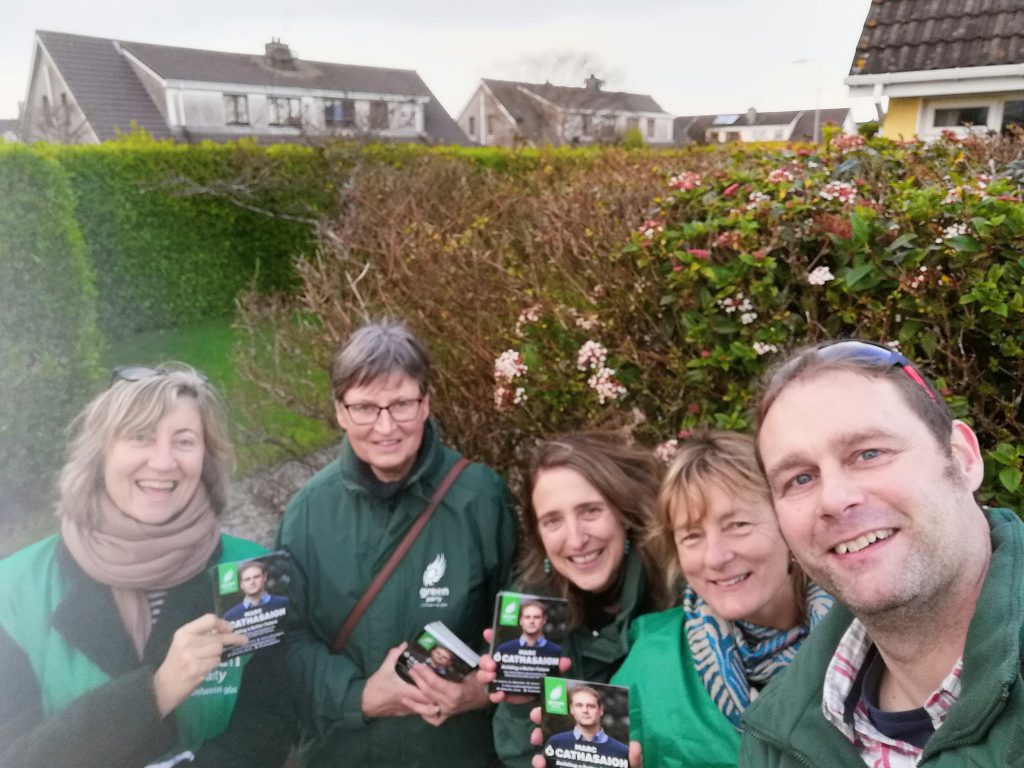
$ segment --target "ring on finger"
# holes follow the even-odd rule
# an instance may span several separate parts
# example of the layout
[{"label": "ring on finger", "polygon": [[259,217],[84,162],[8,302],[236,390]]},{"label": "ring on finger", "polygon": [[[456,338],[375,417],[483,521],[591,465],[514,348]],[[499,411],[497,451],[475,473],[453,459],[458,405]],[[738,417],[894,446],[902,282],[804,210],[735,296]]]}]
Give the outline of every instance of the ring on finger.
[{"label": "ring on finger", "polygon": [[440,705],[436,705],[435,714],[435,718],[439,718],[441,715],[441,709]]}]

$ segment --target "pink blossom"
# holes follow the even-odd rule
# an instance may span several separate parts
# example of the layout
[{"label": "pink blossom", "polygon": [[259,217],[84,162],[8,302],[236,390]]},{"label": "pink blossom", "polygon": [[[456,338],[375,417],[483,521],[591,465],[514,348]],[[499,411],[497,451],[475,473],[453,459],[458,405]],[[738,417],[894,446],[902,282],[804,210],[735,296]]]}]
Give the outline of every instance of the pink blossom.
[{"label": "pink blossom", "polygon": [[521,356],[516,350],[510,349],[505,351],[495,360],[494,369],[494,378],[497,384],[507,384],[516,378],[525,374],[529,370],[523,361]]},{"label": "pink blossom", "polygon": [[603,368],[607,359],[607,349],[597,341],[589,340],[582,345],[578,351],[577,364],[577,369],[581,371],[594,370],[598,370]]},{"label": "pink blossom", "polygon": [[609,401],[620,399],[627,394],[627,390],[614,376],[616,370],[601,366],[587,381],[588,386],[596,392],[599,404],[604,404]]},{"label": "pink blossom", "polygon": [[825,185],[819,193],[819,196],[826,200],[830,201],[836,199],[843,203],[853,203],[856,199],[856,191],[854,186],[846,182],[833,181]]},{"label": "pink blossom", "polygon": [[769,173],[767,177],[768,183],[775,184],[785,183],[794,181],[794,176],[790,171],[784,168],[776,168]]},{"label": "pink blossom", "polygon": [[701,185],[702,179],[699,173],[686,171],[674,176],[670,178],[669,187],[672,189],[688,191]]},{"label": "pink blossom", "polygon": [[739,187],[739,183],[732,183],[722,190],[722,196],[731,196],[737,191]]},{"label": "pink blossom", "polygon": [[704,249],[690,248],[692,249],[687,249],[687,253],[695,258],[703,260],[707,260],[710,255],[710,251]]},{"label": "pink blossom", "polygon": [[678,450],[678,439],[669,439],[656,446],[654,450],[654,454],[657,459],[663,463],[670,463],[675,456]]},{"label": "pink blossom", "polygon": [[841,151],[847,151],[863,147],[866,143],[864,137],[857,134],[844,134],[833,137],[830,144],[833,149]]}]

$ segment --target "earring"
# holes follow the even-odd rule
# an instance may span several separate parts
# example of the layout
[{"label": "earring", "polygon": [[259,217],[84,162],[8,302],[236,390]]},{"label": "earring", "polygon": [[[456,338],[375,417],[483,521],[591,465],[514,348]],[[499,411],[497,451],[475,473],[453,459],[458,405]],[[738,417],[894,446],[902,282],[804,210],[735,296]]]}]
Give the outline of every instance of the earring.
[{"label": "earring", "polygon": [[549,558],[544,558],[543,563],[543,569],[545,574],[550,575],[551,571],[551,564]]},{"label": "earring", "polygon": [[787,570],[787,574],[792,574],[793,572],[795,561],[795,557],[791,555],[789,561]]},{"label": "earring", "polygon": [[631,540],[628,538],[626,538],[624,544],[624,554],[627,555],[631,552]]}]

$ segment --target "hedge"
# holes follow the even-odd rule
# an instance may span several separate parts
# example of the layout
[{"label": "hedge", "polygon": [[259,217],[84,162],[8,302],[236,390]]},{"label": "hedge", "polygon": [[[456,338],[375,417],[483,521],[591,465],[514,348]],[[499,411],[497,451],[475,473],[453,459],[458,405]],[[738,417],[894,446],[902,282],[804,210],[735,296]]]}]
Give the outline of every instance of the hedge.
[{"label": "hedge", "polygon": [[311,386],[305,371],[321,369],[334,346],[367,317],[387,313],[409,318],[438,359],[434,404],[449,439],[466,453],[514,476],[536,438],[593,425],[616,428],[667,455],[677,434],[702,426],[747,429],[755,385],[767,366],[794,347],[825,338],[857,335],[896,346],[931,374],[957,414],[971,421],[981,437],[987,466],[983,500],[1024,509],[1021,469],[1024,456],[1024,216],[1020,136],[904,144],[833,134],[826,145],[705,148],[683,153],[605,151],[578,155],[539,152],[503,165],[453,153],[426,153],[397,162],[364,161],[349,173],[344,215],[333,216],[321,226],[336,236],[321,243],[320,258],[302,267],[302,289],[293,296],[247,298],[241,320],[251,333],[239,357],[247,378],[309,414],[330,418],[328,394]]},{"label": "hedge", "polygon": [[286,290],[296,285],[292,259],[313,249],[312,224],[333,198],[315,150],[286,144],[263,149],[251,143],[182,145],[131,136],[121,141],[94,146],[49,146],[37,150],[56,160],[65,171],[77,202],[76,217],[92,257],[97,278],[99,322],[105,334],[117,335],[167,327],[232,313],[236,296],[244,289]]},{"label": "hedge", "polygon": [[0,145],[0,352],[0,488],[0,519],[10,519],[33,511],[45,498],[65,449],[64,427],[85,401],[97,380],[100,339],[95,320],[95,285],[87,251],[74,218],[73,196],[57,163],[18,145]]}]

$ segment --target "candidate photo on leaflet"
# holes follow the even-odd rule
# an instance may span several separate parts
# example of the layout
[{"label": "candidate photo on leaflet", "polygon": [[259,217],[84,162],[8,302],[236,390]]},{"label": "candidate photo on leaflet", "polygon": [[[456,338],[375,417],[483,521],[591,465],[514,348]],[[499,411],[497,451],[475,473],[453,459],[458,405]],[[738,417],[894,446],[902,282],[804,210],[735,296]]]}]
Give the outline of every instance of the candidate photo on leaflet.
[{"label": "candidate photo on leaflet", "polygon": [[500,644],[495,650],[502,657],[519,654],[525,650],[530,653],[547,657],[560,657],[562,653],[562,647],[545,637],[544,632],[547,622],[547,609],[542,602],[533,600],[521,603],[518,622],[521,632],[520,637],[509,640]]},{"label": "candidate photo on leaflet", "polygon": [[287,596],[272,595],[266,591],[267,577],[265,566],[259,560],[240,565],[238,569],[238,576],[241,589],[244,596],[242,601],[228,609],[224,614],[225,619],[231,621],[240,619],[248,613],[253,611],[268,612],[281,608],[287,608],[288,600]]},{"label": "candidate photo on leaflet", "polygon": [[[570,713],[574,720],[574,727],[570,730],[554,734],[547,740],[545,754],[553,753],[556,759],[560,758],[559,752],[586,753],[621,759],[624,767],[628,758],[628,747],[622,742],[610,736],[604,731],[602,721],[604,714],[603,700],[598,691],[589,686],[574,686],[569,689],[568,698]],[[566,759],[573,760],[567,754]]]},{"label": "candidate photo on leaflet", "polygon": [[264,547],[220,532],[219,519],[226,506],[232,454],[218,396],[206,379],[189,366],[170,364],[155,369],[135,366],[116,369],[111,385],[95,397],[72,422],[68,459],[60,475],[57,506],[61,531],[0,561],[0,766],[138,768],[160,761],[164,766],[194,759],[193,766],[280,766],[293,739],[293,716],[275,649],[221,663],[221,653],[248,640],[215,614],[211,567],[265,554]]},{"label": "candidate photo on leaflet", "polygon": [[[606,684],[623,662],[629,649],[630,626],[641,615],[667,607],[667,591],[654,554],[644,540],[653,517],[662,468],[651,453],[626,443],[619,434],[578,431],[540,443],[531,457],[525,500],[522,549],[512,591],[565,598],[568,604],[568,629],[561,641],[563,657],[569,660],[573,678]],[[493,721],[495,743],[501,763],[510,768],[530,766],[533,760],[531,709],[537,705],[535,697],[492,692],[491,700],[499,703]],[[497,676],[497,664],[489,654],[483,654],[477,678],[490,684]]]},{"label": "candidate photo on leaflet", "polygon": [[394,669],[409,639],[437,620],[466,642],[481,645],[482,632],[490,623],[495,594],[507,581],[518,535],[510,496],[502,479],[487,466],[473,462],[462,471],[383,588],[368,606],[340,653],[330,651],[336,634],[377,573],[418,518],[460,454],[442,443],[439,425],[431,418],[430,363],[426,348],[403,323],[390,319],[368,324],[354,332],[334,354],[330,363],[331,395],[336,420],[344,432],[337,458],[309,481],[288,504],[278,536],[278,548],[288,550],[292,559],[289,614],[294,614],[284,641],[294,686],[303,702],[299,756],[305,766],[372,766],[376,768],[434,766],[440,759],[451,768],[479,768],[492,759],[491,710],[484,685],[471,674],[458,683],[437,675],[422,663],[408,670],[415,684],[406,683]]}]

